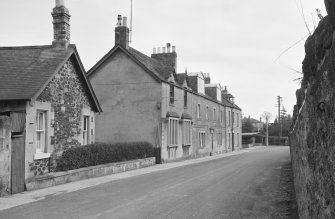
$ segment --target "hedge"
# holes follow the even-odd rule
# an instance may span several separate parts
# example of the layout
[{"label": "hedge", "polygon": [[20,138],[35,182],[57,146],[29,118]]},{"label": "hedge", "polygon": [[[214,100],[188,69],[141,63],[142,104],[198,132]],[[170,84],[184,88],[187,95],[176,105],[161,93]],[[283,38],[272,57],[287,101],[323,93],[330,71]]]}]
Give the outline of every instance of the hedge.
[{"label": "hedge", "polygon": [[98,143],[82,146],[72,148],[67,150],[63,152],[62,156],[57,160],[57,171],[63,171],[81,168],[90,166],[94,166],[102,164],[119,162],[131,160],[141,159],[155,156],[155,152],[153,147],[150,143],[146,142],[133,142],[129,143]]}]

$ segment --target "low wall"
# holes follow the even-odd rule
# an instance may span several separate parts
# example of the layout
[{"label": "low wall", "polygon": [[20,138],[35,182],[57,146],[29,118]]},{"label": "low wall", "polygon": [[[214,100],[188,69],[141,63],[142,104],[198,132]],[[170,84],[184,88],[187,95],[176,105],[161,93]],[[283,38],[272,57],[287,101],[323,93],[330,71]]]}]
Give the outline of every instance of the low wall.
[{"label": "low wall", "polygon": [[151,158],[142,159],[131,161],[121,162],[89,167],[61,172],[57,172],[49,173],[45,175],[37,176],[33,178],[26,180],[26,186],[28,191],[33,190],[45,188],[62,184],[91,178],[104,176],[117,173],[128,171],[141,168],[147,167],[155,165],[155,158],[153,157]]}]

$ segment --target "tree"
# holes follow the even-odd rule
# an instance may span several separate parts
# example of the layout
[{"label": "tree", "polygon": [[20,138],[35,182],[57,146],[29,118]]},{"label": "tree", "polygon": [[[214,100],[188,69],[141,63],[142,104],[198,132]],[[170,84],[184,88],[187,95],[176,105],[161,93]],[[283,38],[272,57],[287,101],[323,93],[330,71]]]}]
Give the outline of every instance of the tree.
[{"label": "tree", "polygon": [[272,114],[269,112],[263,112],[262,117],[264,119],[266,123],[266,146],[268,146],[268,135],[269,137],[268,132],[268,125],[270,118],[271,120]]},{"label": "tree", "polygon": [[248,133],[253,132],[253,130],[254,128],[250,118],[245,118],[243,123],[242,124],[242,133]]}]

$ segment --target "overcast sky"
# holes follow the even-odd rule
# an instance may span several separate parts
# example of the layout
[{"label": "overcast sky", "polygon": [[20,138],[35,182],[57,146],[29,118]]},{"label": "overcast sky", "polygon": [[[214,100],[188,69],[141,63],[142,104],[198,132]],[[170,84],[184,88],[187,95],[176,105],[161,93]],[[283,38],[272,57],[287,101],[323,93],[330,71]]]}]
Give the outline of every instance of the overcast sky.
[{"label": "overcast sky", "polygon": [[[133,38],[132,47],[150,56],[154,47],[161,47],[169,43],[176,46],[178,57],[178,72],[197,72],[210,73],[213,83],[218,83],[228,87],[228,91],[234,95],[236,104],[242,108],[244,116],[259,118],[264,111],[270,111],[275,118],[277,111],[275,107],[277,95],[283,96],[283,104],[291,115],[296,101],[295,92],[300,86],[299,82],[293,80],[303,76],[294,72],[294,70],[301,71],[301,63],[304,57],[304,40],[286,52],[276,61],[277,57],[284,51],[301,39],[309,34],[301,14],[301,7],[303,9],[306,21],[312,31],[319,20],[316,15],[316,8],[321,9],[321,13],[325,15],[323,0],[302,0],[302,7],[299,0],[209,0],[205,1],[195,0],[133,0]],[[76,44],[83,63],[87,71],[104,55],[114,46],[114,29],[116,25],[118,14],[130,17],[130,0],[64,0],[71,15],[71,43]],[[1,0],[0,15],[0,46],[13,46],[46,45],[51,44],[53,37],[52,20],[51,11],[55,4],[55,0]]]}]

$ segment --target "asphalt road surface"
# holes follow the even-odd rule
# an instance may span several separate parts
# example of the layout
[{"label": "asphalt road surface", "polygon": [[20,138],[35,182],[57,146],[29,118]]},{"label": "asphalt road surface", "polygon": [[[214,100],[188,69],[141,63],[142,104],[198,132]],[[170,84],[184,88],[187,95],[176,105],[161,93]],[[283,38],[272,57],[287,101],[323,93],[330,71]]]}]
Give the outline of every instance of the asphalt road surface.
[{"label": "asphalt road surface", "polygon": [[281,168],[290,161],[288,147],[271,147],[258,149],[232,156],[157,172],[118,180],[74,192],[47,197],[43,200],[5,210],[0,212],[0,219],[32,218],[36,219],[43,218],[53,219],[68,218],[74,219],[97,218],[174,218],[178,219],[187,218],[197,218],[201,219],[212,218],[271,218],[276,208],[274,201],[280,179]]}]

